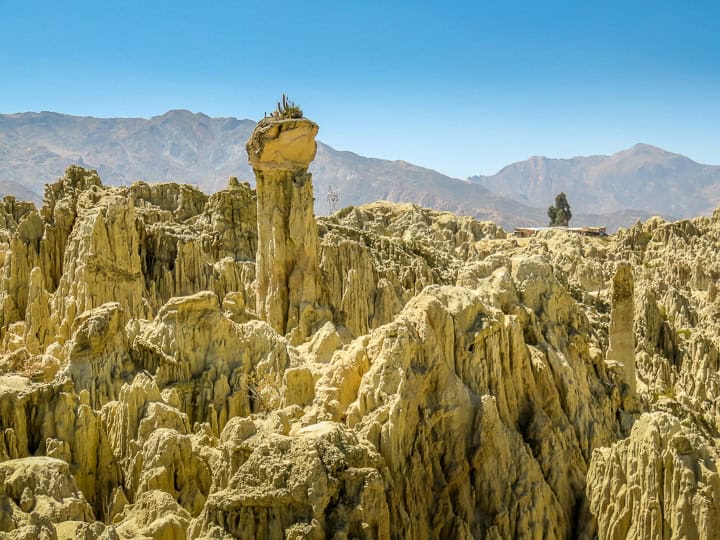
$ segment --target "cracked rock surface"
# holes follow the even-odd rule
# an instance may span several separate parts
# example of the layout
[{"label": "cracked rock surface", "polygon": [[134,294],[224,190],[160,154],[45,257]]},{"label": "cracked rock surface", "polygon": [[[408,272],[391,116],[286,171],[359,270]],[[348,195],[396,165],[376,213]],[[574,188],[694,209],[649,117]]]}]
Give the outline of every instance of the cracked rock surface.
[{"label": "cracked rock surface", "polygon": [[[259,269],[258,209],[289,198],[279,190],[287,171],[313,159],[302,136],[276,148],[269,131],[257,165],[276,184],[262,207],[248,185],[231,179],[226,190],[208,196],[187,185],[137,183],[129,187],[105,187],[95,172],[74,167],[47,189],[42,209],[7,198],[0,205],[0,538],[206,539],[257,538],[349,538],[406,539],[461,538],[713,538],[720,529],[720,295],[720,215],[671,223],[655,218],[605,238],[584,237],[549,230],[529,239],[514,238],[493,224],[413,206],[381,202],[343,210],[327,218],[288,220],[285,240],[313,237],[301,250],[316,257],[302,283],[307,297],[273,298],[273,286],[258,294],[259,275],[272,278],[275,258]],[[310,299],[313,323],[296,332]]]}]

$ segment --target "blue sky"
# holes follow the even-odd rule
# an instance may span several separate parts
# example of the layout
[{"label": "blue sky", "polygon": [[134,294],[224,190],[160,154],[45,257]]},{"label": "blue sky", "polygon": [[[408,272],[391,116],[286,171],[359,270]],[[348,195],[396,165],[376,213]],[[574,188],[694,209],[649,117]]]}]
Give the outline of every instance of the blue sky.
[{"label": "blue sky", "polygon": [[0,0],[0,113],[47,110],[79,115],[149,117],[178,107],[212,115],[259,119],[284,91],[321,125],[320,139],[334,147],[376,157],[401,159],[459,177],[495,172],[504,165],[535,155],[562,157],[613,152],[641,142],[657,145],[706,163],[720,164],[720,2],[645,1],[443,2],[320,1],[90,2],[43,2]]}]

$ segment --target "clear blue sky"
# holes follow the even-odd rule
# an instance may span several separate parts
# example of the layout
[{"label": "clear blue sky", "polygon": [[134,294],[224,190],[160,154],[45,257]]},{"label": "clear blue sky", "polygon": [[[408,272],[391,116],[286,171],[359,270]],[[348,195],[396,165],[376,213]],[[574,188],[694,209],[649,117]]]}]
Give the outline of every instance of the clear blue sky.
[{"label": "clear blue sky", "polygon": [[80,115],[149,117],[178,107],[212,115],[259,119],[284,90],[321,126],[320,139],[335,147],[371,156],[410,161],[458,177],[492,172],[509,163],[535,155],[558,157],[613,152],[639,142],[657,145],[706,163],[720,163],[720,2],[612,1],[453,2],[307,1],[44,2],[0,0],[0,113],[47,110]]}]

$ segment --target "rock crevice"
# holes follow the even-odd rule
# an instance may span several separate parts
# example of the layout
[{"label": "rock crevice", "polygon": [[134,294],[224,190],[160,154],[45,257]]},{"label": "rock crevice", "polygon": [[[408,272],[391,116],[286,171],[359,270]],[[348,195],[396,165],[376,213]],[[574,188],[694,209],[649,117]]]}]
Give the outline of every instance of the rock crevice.
[{"label": "rock crevice", "polygon": [[209,196],[188,185],[136,183],[129,187],[105,187],[95,172],[73,167],[47,190],[42,209],[7,198],[0,204],[0,516],[0,538],[206,539],[255,538],[711,538],[719,528],[720,354],[717,289],[720,272],[720,214],[671,224],[654,218],[607,238],[586,238],[556,230],[516,239],[495,225],[414,206],[377,202],[315,220],[309,164],[315,155],[316,124],[302,118],[273,118],[260,122],[246,148],[257,179],[257,191],[231,177],[227,188]]}]

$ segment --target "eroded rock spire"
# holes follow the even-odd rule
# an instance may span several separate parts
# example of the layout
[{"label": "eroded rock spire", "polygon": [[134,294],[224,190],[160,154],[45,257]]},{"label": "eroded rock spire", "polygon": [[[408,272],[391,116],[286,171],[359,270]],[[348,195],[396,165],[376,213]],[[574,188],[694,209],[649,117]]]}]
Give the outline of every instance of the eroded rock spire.
[{"label": "eroded rock spire", "polygon": [[607,354],[607,359],[618,363],[621,368],[624,382],[628,385],[631,396],[636,393],[636,380],[634,324],[634,281],[632,267],[628,262],[620,262],[618,266],[612,281],[612,307],[609,334],[609,348]]},{"label": "eroded rock spire", "polygon": [[308,167],[317,152],[315,138],[319,126],[306,118],[295,118],[280,112],[259,122],[246,145],[250,164],[254,171],[257,183],[258,237],[257,266],[257,309],[259,316],[281,334],[292,332],[297,336],[307,336],[315,316],[315,309],[319,294],[318,233],[313,210],[313,187]]}]

